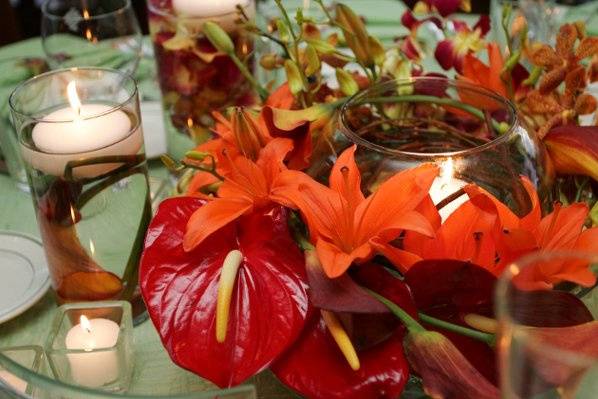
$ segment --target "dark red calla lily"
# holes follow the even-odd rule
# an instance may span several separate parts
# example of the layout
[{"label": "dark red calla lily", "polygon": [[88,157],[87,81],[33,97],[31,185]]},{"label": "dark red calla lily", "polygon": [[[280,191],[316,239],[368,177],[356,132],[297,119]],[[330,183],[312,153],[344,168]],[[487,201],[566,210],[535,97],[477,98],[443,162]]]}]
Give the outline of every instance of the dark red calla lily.
[{"label": "dark red calla lily", "polygon": [[[164,200],[148,229],[140,270],[141,290],[151,318],[159,333],[163,344],[175,363],[223,387],[238,384],[266,367],[295,341],[304,326],[308,313],[304,259],[289,233],[287,225],[287,212],[283,207],[275,206],[243,216],[212,234],[190,252],[184,252],[182,243],[186,225],[192,213],[205,202],[189,196]],[[226,338],[221,344],[216,339],[216,314],[218,286],[224,259],[231,250],[239,250],[243,255],[232,293]]]},{"label": "dark red calla lily", "polygon": [[[273,364],[272,369],[281,381],[307,398],[314,399],[330,399],[397,398],[402,391],[409,375],[408,365],[404,355],[402,342],[405,330],[391,314],[368,315],[358,314],[342,314],[340,317],[349,322],[345,323],[357,351],[360,363],[359,370],[353,371],[329,331],[323,319],[318,313],[311,318],[304,331],[291,350]],[[396,302],[414,316],[415,309],[408,289],[403,282],[383,270],[381,266],[370,264],[358,266],[358,282],[369,288],[376,289],[383,295]],[[368,283],[375,281],[375,286]]]},{"label": "dark red calla lily", "polygon": [[[493,274],[483,268],[468,262],[453,260],[425,260],[417,263],[410,268],[405,275],[405,281],[411,290],[418,310],[434,317],[456,324],[465,325],[464,316],[471,313],[493,317],[493,297],[496,278]],[[494,350],[485,343],[460,335],[427,326],[425,327],[443,333],[484,376],[491,382],[496,381],[495,355]]]}]

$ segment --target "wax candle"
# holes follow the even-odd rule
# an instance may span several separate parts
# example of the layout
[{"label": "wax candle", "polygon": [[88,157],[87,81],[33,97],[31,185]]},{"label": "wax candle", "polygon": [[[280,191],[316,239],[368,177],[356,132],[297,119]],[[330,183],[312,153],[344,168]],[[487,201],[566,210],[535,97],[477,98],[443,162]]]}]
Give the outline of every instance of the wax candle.
[{"label": "wax candle", "polygon": [[250,0],[200,0],[202,1],[194,0],[173,0],[172,2],[173,8],[178,15],[193,17],[205,17],[216,16],[235,12],[237,4],[246,7]]},{"label": "wax candle", "polygon": [[72,377],[76,383],[89,387],[100,387],[117,379],[119,372],[119,364],[116,350],[100,350],[114,347],[118,340],[120,328],[118,324],[110,320],[102,318],[89,319],[81,315],[80,323],[70,329],[65,339],[66,348],[72,350],[85,350],[85,353],[68,354],[68,358]]},{"label": "wax candle", "polygon": [[[454,161],[450,157],[440,165],[440,174],[434,181],[429,192],[431,198],[435,205],[456,192],[465,186],[467,182],[454,177]],[[461,205],[467,201],[467,195],[463,195],[446,205],[439,211],[439,213],[443,222]]]},{"label": "wax candle", "polygon": [[27,383],[25,381],[9,372],[6,370],[0,370],[0,378],[5,384],[9,386],[13,389],[18,392],[25,393],[27,387]]},{"label": "wax candle", "polygon": [[[109,155],[132,155],[138,152],[142,144],[142,131],[138,128],[132,133],[131,119],[125,112],[105,104],[82,104],[79,99],[76,88],[76,84],[73,80],[67,87],[67,94],[70,106],[56,110],[43,117],[43,121],[38,123],[33,127],[31,137],[34,148],[23,145],[21,146],[24,158],[35,168],[51,175],[62,176],[66,165],[69,161]],[[99,165],[74,168],[75,177],[92,177],[104,173],[118,166],[118,164],[105,164]]]}]

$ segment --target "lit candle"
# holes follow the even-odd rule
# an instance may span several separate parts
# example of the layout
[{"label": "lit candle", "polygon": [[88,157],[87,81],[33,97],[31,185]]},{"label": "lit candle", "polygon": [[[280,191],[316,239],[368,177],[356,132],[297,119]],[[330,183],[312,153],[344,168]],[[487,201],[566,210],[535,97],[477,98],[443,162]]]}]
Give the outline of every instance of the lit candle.
[{"label": "lit candle", "polygon": [[[32,141],[35,147],[21,146],[24,158],[35,168],[51,175],[62,176],[66,165],[69,161],[110,155],[134,155],[140,150],[142,143],[142,133],[140,127],[131,133],[131,120],[125,112],[104,104],[82,104],[77,93],[75,81],[71,81],[67,87],[67,96],[71,107],[61,108],[45,116],[44,121],[36,124],[32,131]],[[106,172],[118,166],[118,164],[101,164],[97,165],[74,168],[75,177],[93,177]]]},{"label": "lit candle", "polygon": [[7,385],[13,389],[18,392],[25,393],[27,387],[27,383],[23,380],[16,376],[6,370],[0,370],[0,380]]},{"label": "lit candle", "polygon": [[[436,205],[449,196],[458,191],[468,183],[454,177],[454,164],[452,158],[449,158],[440,165],[440,174],[434,181],[429,192],[431,198],[435,205]],[[463,195],[443,207],[439,212],[443,222],[461,205],[467,201],[467,195]]]},{"label": "lit candle", "polygon": [[[237,4],[243,7],[246,15],[251,19],[255,13],[254,3],[250,0],[173,0],[172,4],[174,12],[181,17],[190,18],[198,18],[200,23],[204,20],[211,20],[218,23],[224,29],[228,31],[234,30],[237,25],[235,21],[238,17],[236,10]],[[189,28],[193,29],[185,24]]]},{"label": "lit candle", "polygon": [[98,351],[96,350],[111,348],[116,345],[120,329],[118,324],[110,320],[102,318],[89,319],[81,315],[80,323],[70,329],[65,340],[66,348],[72,350],[83,350],[87,352],[76,354],[68,354],[72,378],[78,384],[89,387],[99,387],[116,380],[119,373],[119,365],[116,351],[110,350]]}]

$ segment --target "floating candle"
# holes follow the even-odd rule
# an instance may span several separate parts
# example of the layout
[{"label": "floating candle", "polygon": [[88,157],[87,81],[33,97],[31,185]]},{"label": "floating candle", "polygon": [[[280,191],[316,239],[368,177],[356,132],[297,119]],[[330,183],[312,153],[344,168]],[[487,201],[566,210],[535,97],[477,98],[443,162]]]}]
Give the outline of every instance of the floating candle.
[{"label": "floating candle", "polygon": [[235,12],[237,4],[246,7],[250,0],[200,0],[202,1],[194,0],[173,0],[172,2],[173,8],[178,15],[193,17],[205,17],[216,16]]},{"label": "floating candle", "polygon": [[81,316],[80,323],[70,329],[65,340],[66,348],[72,350],[83,350],[87,352],[68,355],[72,378],[76,383],[89,387],[100,387],[116,380],[119,373],[119,364],[116,351],[108,349],[116,345],[120,330],[119,325],[112,321],[104,318],[89,319],[85,316]]},{"label": "floating candle", "polygon": [[18,392],[25,393],[27,387],[27,383],[25,381],[9,372],[6,370],[0,370],[0,379],[2,382]]},{"label": "floating candle", "polygon": [[[454,177],[454,164],[453,159],[449,157],[448,159],[441,163],[439,176],[434,181],[429,192],[431,198],[435,205],[456,192],[465,186],[468,183]],[[461,205],[467,201],[467,196],[463,195],[443,207],[439,212],[443,222]]]},{"label": "floating candle", "polygon": [[[23,157],[35,168],[51,175],[62,176],[66,165],[70,161],[110,155],[134,155],[140,150],[142,143],[142,132],[138,127],[133,133],[131,120],[125,112],[106,104],[82,104],[77,93],[75,81],[71,81],[67,87],[67,94],[70,106],[59,109],[45,116],[42,122],[37,123],[33,128],[31,138],[35,148],[22,146]],[[75,168],[74,173],[75,177],[93,177],[115,168],[119,164],[103,164],[99,165]]]}]

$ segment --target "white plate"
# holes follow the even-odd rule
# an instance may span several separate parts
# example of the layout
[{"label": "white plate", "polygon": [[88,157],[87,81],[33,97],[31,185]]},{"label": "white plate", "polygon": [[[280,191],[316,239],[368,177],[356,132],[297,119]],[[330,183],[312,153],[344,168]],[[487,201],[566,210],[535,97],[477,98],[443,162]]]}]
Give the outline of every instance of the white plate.
[{"label": "white plate", "polygon": [[38,301],[45,293],[50,285],[50,280],[44,251],[40,240],[15,232],[0,232],[0,323],[18,316]]}]

